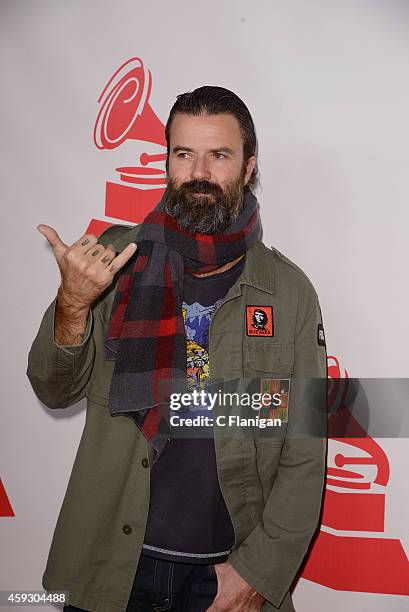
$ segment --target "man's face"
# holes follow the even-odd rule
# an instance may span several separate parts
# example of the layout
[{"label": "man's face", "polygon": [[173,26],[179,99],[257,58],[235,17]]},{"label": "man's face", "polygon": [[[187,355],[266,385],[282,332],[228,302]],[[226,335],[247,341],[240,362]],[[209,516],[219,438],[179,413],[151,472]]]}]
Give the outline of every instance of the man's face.
[{"label": "man's face", "polygon": [[264,317],[262,313],[256,311],[254,314],[255,320],[256,318],[257,323],[261,323],[263,321]]},{"label": "man's face", "polygon": [[188,231],[210,234],[221,232],[236,219],[242,207],[244,194],[243,190],[253,171],[256,161],[254,155],[245,163],[243,157],[243,143],[238,121],[234,116],[229,114],[194,116],[179,113],[174,116],[170,132],[170,148],[168,164],[167,189],[168,200],[166,211],[177,220],[179,226]]}]

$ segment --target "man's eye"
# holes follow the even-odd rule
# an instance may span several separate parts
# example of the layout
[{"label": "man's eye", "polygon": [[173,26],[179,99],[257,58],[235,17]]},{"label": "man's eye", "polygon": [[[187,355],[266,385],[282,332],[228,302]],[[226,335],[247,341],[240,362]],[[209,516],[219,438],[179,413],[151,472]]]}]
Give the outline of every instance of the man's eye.
[{"label": "man's eye", "polygon": [[214,154],[217,159],[224,159],[225,157],[225,155],[221,153],[216,153]]},{"label": "man's eye", "polygon": [[188,154],[187,152],[182,152],[178,154],[177,157],[180,158],[185,159]]}]

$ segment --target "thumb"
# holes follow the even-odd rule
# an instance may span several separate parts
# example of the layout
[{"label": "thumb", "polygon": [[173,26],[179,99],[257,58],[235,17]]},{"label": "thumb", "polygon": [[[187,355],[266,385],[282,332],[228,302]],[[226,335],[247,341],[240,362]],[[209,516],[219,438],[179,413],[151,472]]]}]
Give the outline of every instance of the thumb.
[{"label": "thumb", "polygon": [[50,226],[43,224],[37,226],[38,231],[45,236],[51,247],[57,260],[57,261],[61,258],[65,251],[68,247],[61,239],[59,235],[55,229]]}]

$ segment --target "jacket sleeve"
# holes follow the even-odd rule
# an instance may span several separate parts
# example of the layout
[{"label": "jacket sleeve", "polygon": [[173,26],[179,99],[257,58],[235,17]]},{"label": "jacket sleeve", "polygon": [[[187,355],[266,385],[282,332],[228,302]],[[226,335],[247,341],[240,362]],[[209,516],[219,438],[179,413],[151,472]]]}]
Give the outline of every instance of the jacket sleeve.
[{"label": "jacket sleeve", "polygon": [[327,435],[327,373],[325,344],[319,331],[322,324],[319,303],[314,291],[308,300],[295,337],[295,353],[294,374],[290,384],[288,420],[286,435],[275,481],[264,508],[261,522],[257,524],[244,541],[230,555],[228,560],[242,577],[272,605],[279,608],[297,573],[319,521],[326,465]]},{"label": "jacket sleeve", "polygon": [[[85,389],[91,375],[95,356],[95,345],[92,333],[94,324],[94,317],[92,307],[89,313],[83,342],[79,345],[63,346],[57,344],[54,340],[54,326],[56,297],[48,307],[43,317],[40,327],[29,352],[28,359],[27,375],[37,397],[49,408],[65,408],[81,400],[85,395]],[[110,241],[113,242],[121,230],[116,226],[112,226],[103,232],[97,241],[106,247]]]},{"label": "jacket sleeve", "polygon": [[54,298],[43,316],[40,327],[29,352],[28,359],[27,375],[37,397],[49,408],[65,408],[77,402],[84,397],[86,385],[89,379],[94,359],[95,346],[92,338],[93,318],[92,309],[89,313],[83,343],[73,346],[60,346],[54,340],[54,325],[56,298]]}]

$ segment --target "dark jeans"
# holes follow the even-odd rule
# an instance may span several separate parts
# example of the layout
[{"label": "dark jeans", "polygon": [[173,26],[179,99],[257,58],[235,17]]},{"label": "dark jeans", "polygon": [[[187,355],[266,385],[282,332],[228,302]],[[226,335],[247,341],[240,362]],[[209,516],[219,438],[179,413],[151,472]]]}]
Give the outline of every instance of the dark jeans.
[{"label": "dark jeans", "polygon": [[[156,559],[141,554],[126,612],[204,612],[212,604],[217,592],[217,576],[213,565],[202,565],[174,562]],[[74,612],[82,609],[71,606],[64,606],[63,611],[68,612]]]}]

